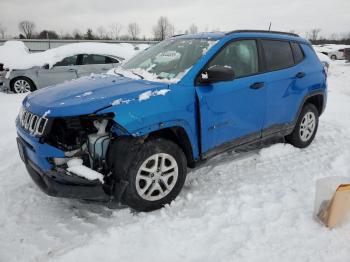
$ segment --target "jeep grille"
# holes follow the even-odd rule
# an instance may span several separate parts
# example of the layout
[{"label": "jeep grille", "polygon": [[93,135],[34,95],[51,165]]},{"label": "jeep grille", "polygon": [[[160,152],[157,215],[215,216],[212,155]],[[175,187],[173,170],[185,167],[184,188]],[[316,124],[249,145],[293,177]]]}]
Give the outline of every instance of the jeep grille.
[{"label": "jeep grille", "polygon": [[48,122],[48,119],[44,117],[41,117],[30,112],[22,108],[19,114],[19,118],[20,124],[23,128],[31,134],[35,136],[42,136],[44,133],[46,126]]}]

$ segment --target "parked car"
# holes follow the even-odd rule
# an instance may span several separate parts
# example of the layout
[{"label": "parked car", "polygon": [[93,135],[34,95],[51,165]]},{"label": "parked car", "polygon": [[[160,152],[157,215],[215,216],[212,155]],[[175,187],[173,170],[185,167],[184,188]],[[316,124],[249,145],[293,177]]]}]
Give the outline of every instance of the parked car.
[{"label": "parked car", "polygon": [[24,99],[22,108],[16,122],[18,136],[17,141],[20,154],[32,179],[43,191],[52,196],[115,202],[119,202],[141,211],[155,210],[172,201],[181,192],[188,170],[200,162],[225,151],[245,147],[275,137],[280,137],[298,148],[306,148],[313,140],[317,132],[319,117],[325,109],[327,94],[326,73],[314,50],[308,41],[294,34],[277,32],[244,30],[225,33],[211,33],[177,36],[164,41],[137,55],[110,74],[80,79],[31,93]]},{"label": "parked car", "polygon": [[350,48],[345,48],[344,51],[344,56],[346,61],[349,62],[350,62]]},{"label": "parked car", "polygon": [[317,51],[326,55],[332,60],[339,60],[344,59],[344,48],[346,47],[345,45],[327,44],[325,45],[319,45],[315,46],[316,51]]},{"label": "parked car", "polygon": [[[50,86],[80,77],[89,75],[92,73],[103,73],[118,65],[124,60],[136,53],[133,46],[128,44],[116,45],[117,44],[94,43],[74,43],[45,51],[45,52],[32,54],[24,52],[23,56],[11,58],[9,63],[11,68],[5,68],[7,64],[0,66],[0,82],[3,82],[0,86],[1,90],[10,90],[15,93],[23,93],[36,90],[45,87]],[[11,60],[19,60],[21,61],[14,61],[15,65]],[[18,48],[18,42],[15,47]]]}]

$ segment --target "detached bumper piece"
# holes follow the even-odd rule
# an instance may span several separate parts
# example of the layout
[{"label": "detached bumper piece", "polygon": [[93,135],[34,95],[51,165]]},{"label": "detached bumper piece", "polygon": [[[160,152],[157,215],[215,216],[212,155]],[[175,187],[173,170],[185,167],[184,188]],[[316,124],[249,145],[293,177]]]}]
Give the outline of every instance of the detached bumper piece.
[{"label": "detached bumper piece", "polygon": [[107,189],[103,184],[98,181],[90,181],[86,179],[73,175],[69,175],[64,172],[56,171],[51,171],[44,173],[33,163],[29,159],[25,162],[27,170],[33,180],[42,191],[51,196],[56,197],[60,197],[78,199],[101,201],[109,201],[112,197],[106,193]]}]

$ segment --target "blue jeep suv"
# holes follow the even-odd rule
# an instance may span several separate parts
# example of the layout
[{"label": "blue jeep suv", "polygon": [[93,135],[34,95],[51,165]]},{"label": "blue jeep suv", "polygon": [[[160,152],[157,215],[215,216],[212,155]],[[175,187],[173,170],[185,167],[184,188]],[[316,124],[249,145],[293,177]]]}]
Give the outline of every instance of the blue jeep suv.
[{"label": "blue jeep suv", "polygon": [[307,147],[315,137],[319,118],[325,108],[327,88],[326,73],[309,42],[295,34],[267,31],[240,30],[227,33],[208,33],[176,36],[159,43],[140,53],[123,65],[108,74],[94,75],[39,90],[30,94],[25,98],[16,123],[18,135],[17,141],[20,155],[31,177],[43,191],[52,196],[123,203],[137,210],[146,211],[155,210],[172,201],[179,193],[185,181],[188,167],[192,168],[199,162],[219,153],[258,143],[267,139],[279,137],[299,148]]}]

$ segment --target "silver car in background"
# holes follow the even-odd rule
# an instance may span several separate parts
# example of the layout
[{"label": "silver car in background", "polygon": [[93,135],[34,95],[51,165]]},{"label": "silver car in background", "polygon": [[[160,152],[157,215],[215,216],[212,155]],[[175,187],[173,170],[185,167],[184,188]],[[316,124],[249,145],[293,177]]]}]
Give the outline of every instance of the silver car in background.
[{"label": "silver car in background", "polygon": [[96,54],[80,54],[64,58],[62,61],[56,63],[50,68],[48,63],[39,68],[38,66],[28,69],[18,70],[14,69],[10,71],[3,71],[2,76],[3,85],[2,90],[6,91],[10,90],[15,93],[24,93],[52,85],[54,85],[69,80],[88,75],[92,73],[103,73],[114,67],[118,66],[124,59],[118,57],[98,55]]},{"label": "silver car in background", "polygon": [[[0,90],[5,91],[11,91],[15,93],[24,93],[78,78],[94,74],[104,73],[115,67],[119,66],[123,61],[129,59],[140,50],[129,44],[86,43],[78,43],[70,44],[55,48],[39,53],[30,53],[23,43],[18,41],[10,41],[0,48],[3,48],[0,53]],[[8,52],[10,57],[6,57]]]}]

